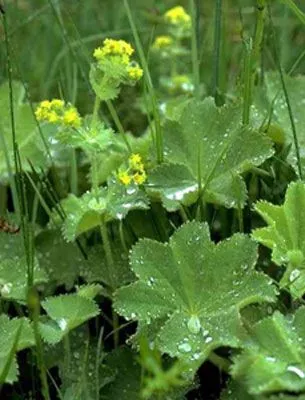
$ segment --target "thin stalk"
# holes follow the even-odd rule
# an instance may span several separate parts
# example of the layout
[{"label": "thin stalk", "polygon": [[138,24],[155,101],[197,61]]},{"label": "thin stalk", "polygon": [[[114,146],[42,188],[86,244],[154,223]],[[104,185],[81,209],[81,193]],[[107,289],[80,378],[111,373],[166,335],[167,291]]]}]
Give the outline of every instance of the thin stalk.
[{"label": "thin stalk", "polygon": [[35,339],[36,347],[36,355],[38,366],[40,372],[40,376],[42,387],[42,393],[45,400],[51,400],[49,392],[47,377],[47,371],[44,362],[43,351],[43,347],[40,335],[39,328],[40,303],[39,296],[37,290],[33,287],[28,290],[27,302],[32,322],[33,330]]},{"label": "thin stalk", "polygon": [[282,0],[290,9],[299,19],[305,26],[305,13],[302,12],[294,2],[293,0]]},{"label": "thin stalk", "polygon": [[154,89],[147,62],[141,41],[131,11],[128,0],[124,0],[124,4],[126,11],[127,16],[129,21],[136,45],[137,49],[144,72],[144,77],[145,81],[152,104],[153,113],[154,117],[154,122],[156,138],[156,151],[157,161],[160,165],[163,161],[164,156],[163,151],[164,142],[163,144],[163,132],[161,127],[161,123],[160,114]]},{"label": "thin stalk", "polygon": [[109,110],[112,118],[121,136],[127,147],[129,152],[132,152],[132,149],[124,130],[119,117],[115,108],[110,100],[109,99],[106,103]]},{"label": "thin stalk", "polygon": [[231,364],[228,360],[224,358],[217,355],[216,353],[212,352],[211,352],[209,356],[209,361],[213,363],[216,366],[222,371],[229,373]]},{"label": "thin stalk", "polygon": [[242,119],[243,125],[248,125],[250,120],[250,110],[252,99],[252,90],[251,86],[252,82],[252,78],[251,74],[252,70],[251,65],[252,43],[252,39],[250,37],[249,40],[245,42],[245,46],[244,69],[244,76],[243,105],[243,112]]},{"label": "thin stalk", "polygon": [[77,164],[76,149],[72,148],[71,151],[71,158],[70,177],[70,182],[71,192],[75,195],[77,196],[78,194],[78,175]]},{"label": "thin stalk", "polygon": [[222,105],[222,100],[220,92],[220,74],[221,52],[221,42],[222,20],[222,0],[215,0],[215,17],[214,40],[214,53],[213,60],[214,58],[213,67],[213,85],[212,83],[213,90],[213,94],[217,105]]},{"label": "thin stalk", "polygon": [[271,27],[274,46],[275,58],[279,73],[283,91],[287,107],[292,130],[294,143],[297,162],[297,166],[300,180],[303,180],[303,174],[301,161],[300,150],[295,122],[288,92],[285,80],[283,69],[280,60],[279,56],[279,52],[276,38],[276,34],[273,22],[270,5],[268,3],[268,10]]},{"label": "thin stalk", "polygon": [[123,249],[126,254],[128,254],[128,246],[127,248],[124,232],[123,220],[120,220],[119,223],[119,233],[120,239]]},{"label": "thin stalk", "polygon": [[[101,221],[100,225],[100,229],[102,240],[104,251],[105,251],[107,267],[108,267],[108,272],[112,290],[114,286],[113,281],[114,262],[110,241],[109,239],[107,227],[105,222]],[[114,337],[114,344],[115,348],[117,348],[119,343],[119,322],[118,317],[114,310],[112,310],[113,329]]]},{"label": "thin stalk", "polygon": [[194,86],[195,90],[195,98],[199,100],[200,94],[200,71],[199,66],[200,64],[198,51],[199,33],[199,0],[190,0],[190,6],[192,18],[192,35],[191,40],[192,46],[191,51],[192,57],[193,79]]}]

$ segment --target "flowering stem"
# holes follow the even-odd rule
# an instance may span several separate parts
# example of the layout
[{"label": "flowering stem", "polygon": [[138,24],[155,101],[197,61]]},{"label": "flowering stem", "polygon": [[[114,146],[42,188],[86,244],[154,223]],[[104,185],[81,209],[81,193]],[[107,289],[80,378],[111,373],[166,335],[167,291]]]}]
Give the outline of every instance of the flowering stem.
[{"label": "flowering stem", "polygon": [[121,123],[118,115],[111,101],[109,99],[106,103],[109,110],[112,118],[116,126],[116,127],[121,135],[123,140],[125,143],[130,153],[131,151],[132,153],[132,149],[124,130],[124,129]]}]

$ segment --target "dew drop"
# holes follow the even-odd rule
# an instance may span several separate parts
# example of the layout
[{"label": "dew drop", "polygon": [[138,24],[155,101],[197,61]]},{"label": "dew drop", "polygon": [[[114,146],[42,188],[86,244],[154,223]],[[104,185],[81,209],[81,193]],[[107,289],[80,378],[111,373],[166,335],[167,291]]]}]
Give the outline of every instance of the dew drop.
[{"label": "dew drop", "polygon": [[201,328],[201,324],[199,319],[197,315],[192,315],[190,319],[188,321],[187,326],[189,331],[194,334],[198,334],[199,333]]},{"label": "dew drop", "polygon": [[181,352],[185,353],[189,353],[192,349],[190,344],[186,342],[184,342],[178,345],[178,350]]}]

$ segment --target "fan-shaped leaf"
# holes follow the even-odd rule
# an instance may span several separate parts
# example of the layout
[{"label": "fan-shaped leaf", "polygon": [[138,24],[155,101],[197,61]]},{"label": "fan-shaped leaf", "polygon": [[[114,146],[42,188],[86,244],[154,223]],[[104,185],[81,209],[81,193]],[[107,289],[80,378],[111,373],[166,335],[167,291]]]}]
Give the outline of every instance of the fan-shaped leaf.
[{"label": "fan-shaped leaf", "polygon": [[165,321],[155,338],[161,351],[189,360],[204,360],[212,350],[220,346],[239,346],[243,331],[240,320],[239,309],[251,303],[275,300],[275,291],[266,276],[254,270],[257,256],[256,245],[246,236],[238,234],[216,246],[210,239],[207,225],[194,222],[184,225],[174,233],[168,245],[145,239],[138,242],[133,249],[131,255],[131,268],[140,280],[130,285],[119,289],[116,293],[114,306],[119,313],[129,319],[139,320],[142,325],[154,325],[157,320]]}]

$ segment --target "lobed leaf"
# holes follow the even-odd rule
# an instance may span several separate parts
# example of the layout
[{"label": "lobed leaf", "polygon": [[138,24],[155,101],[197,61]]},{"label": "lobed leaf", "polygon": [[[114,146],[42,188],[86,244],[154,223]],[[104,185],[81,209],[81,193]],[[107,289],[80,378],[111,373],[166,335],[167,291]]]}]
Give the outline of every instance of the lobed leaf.
[{"label": "lobed leaf", "polygon": [[255,243],[245,235],[238,234],[216,246],[210,239],[207,225],[193,222],[184,225],[173,234],[168,245],[147,239],[139,241],[132,250],[130,261],[131,267],[138,278],[136,282],[117,290],[115,297],[114,306],[118,313],[129,319],[138,320],[142,330],[144,326],[154,326],[157,320],[163,322],[154,337],[158,347],[165,353],[196,362],[205,360],[213,349],[222,346],[237,347],[241,345],[240,339],[244,334],[239,311],[243,307],[249,304],[263,302],[271,302],[275,300],[275,289],[271,286],[268,278],[254,269],[257,257],[257,249]]},{"label": "lobed leaf", "polygon": [[293,296],[297,298],[302,296],[305,292],[305,185],[300,182],[295,182],[290,184],[287,190],[284,204],[280,206],[261,201],[255,205],[255,209],[262,217],[267,222],[268,226],[263,228],[259,228],[253,231],[252,235],[256,240],[272,250],[272,260],[278,265],[285,265],[287,268],[285,273],[280,282],[281,286],[289,288]]}]

